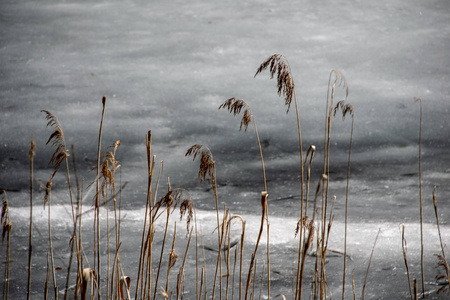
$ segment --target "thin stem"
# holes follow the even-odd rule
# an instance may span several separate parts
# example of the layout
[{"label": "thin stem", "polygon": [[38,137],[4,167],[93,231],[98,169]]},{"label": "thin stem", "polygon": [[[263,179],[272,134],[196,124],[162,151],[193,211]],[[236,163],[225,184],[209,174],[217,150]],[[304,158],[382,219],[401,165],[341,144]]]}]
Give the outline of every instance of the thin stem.
[{"label": "thin stem", "polygon": [[411,300],[413,300],[413,292],[412,290],[410,276],[408,263],[406,254],[407,250],[407,245],[405,237],[405,226],[406,225],[402,224],[402,248],[403,256],[407,273],[408,283],[409,287],[409,291],[411,298]]},{"label": "thin stem", "polygon": [[348,198],[349,192],[350,170],[351,158],[352,142],[353,138],[354,118],[352,114],[351,134],[350,139],[349,154],[347,170],[347,180],[346,191],[345,212],[345,225],[344,246],[344,254],[343,275],[343,283],[342,300],[346,299],[345,298],[345,284],[346,274],[347,252],[347,237],[348,215]]},{"label": "thin stem", "polygon": [[[437,204],[435,192],[436,187],[435,186],[432,194],[434,207],[435,212],[436,220],[438,231],[441,249],[443,259],[445,264],[447,265],[447,262],[444,249],[444,245],[443,244],[441,235],[439,218],[437,208]],[[448,280],[449,276],[449,268],[447,267],[445,267],[446,277]]]},{"label": "thin stem", "polygon": [[372,250],[369,261],[367,269],[363,286],[362,291],[362,295],[361,299],[364,300],[365,290],[365,289],[367,282],[368,275],[371,263],[371,262],[375,248],[377,240],[381,231],[381,228],[380,228],[377,234]]},{"label": "thin stem", "polygon": [[266,175],[265,170],[263,155],[261,145],[259,136],[256,124],[255,118],[252,113],[254,126],[255,128],[255,132],[259,149],[261,160],[263,175],[264,187],[264,191],[267,191]]},{"label": "thin stem", "polygon": [[[106,103],[106,98],[107,97],[103,96],[102,101],[102,111],[100,127],[99,131],[97,155],[97,168],[96,191],[95,205],[96,211],[96,242],[94,248],[94,267],[97,259],[97,282],[100,283],[101,275],[100,245],[100,204],[99,198],[100,188],[99,184],[100,176],[100,165],[101,145],[103,125]],[[100,286],[97,290],[98,291],[97,295],[100,300],[101,298]]]},{"label": "thin stem", "polygon": [[263,191],[262,193],[261,191],[261,202],[262,210],[261,223],[259,232],[255,247],[255,249],[251,257],[251,259],[247,279],[245,295],[244,299],[249,299],[248,294],[251,282],[252,273],[254,266],[256,258],[256,255],[260,239],[262,234],[266,212],[267,202],[268,196],[267,192]]},{"label": "thin stem", "polygon": [[420,115],[419,138],[419,190],[420,212],[420,224],[421,246],[421,272],[422,290],[422,294],[424,298],[425,296],[425,292],[424,271],[424,253],[423,230],[423,213],[422,190],[422,182],[421,159],[421,147],[422,141],[421,143],[422,137],[422,100],[418,98],[413,99],[420,104]]},{"label": "thin stem", "polygon": [[58,288],[56,282],[56,278],[54,262],[53,249],[52,243],[51,226],[51,197],[49,194],[48,199],[48,222],[49,242],[49,246],[51,262],[51,267],[53,283],[54,287],[55,299],[58,299]]},{"label": "thin stem", "polygon": [[27,296],[27,300],[31,299],[30,298],[31,284],[31,277],[32,255],[32,239],[33,217],[33,160],[35,153],[34,151],[35,145],[33,138],[31,138],[31,144],[29,152],[30,164],[30,218],[29,235],[28,268],[28,275]]}]

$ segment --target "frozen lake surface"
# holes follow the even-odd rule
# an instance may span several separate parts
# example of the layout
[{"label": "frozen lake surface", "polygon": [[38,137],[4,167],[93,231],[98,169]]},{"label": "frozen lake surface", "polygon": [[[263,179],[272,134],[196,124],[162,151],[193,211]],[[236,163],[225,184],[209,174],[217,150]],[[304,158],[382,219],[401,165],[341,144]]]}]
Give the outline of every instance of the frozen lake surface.
[{"label": "frozen lake surface", "polygon": [[[187,149],[195,143],[210,147],[216,161],[219,202],[248,221],[249,227],[247,254],[251,249],[260,216],[260,193],[263,189],[259,153],[252,127],[246,133],[238,131],[240,119],[217,107],[230,97],[247,100],[255,117],[263,147],[268,185],[271,231],[273,294],[290,292],[291,269],[280,271],[285,263],[290,266],[295,252],[294,231],[299,215],[300,173],[295,108],[287,114],[283,99],[276,94],[276,83],[266,71],[254,78],[256,70],[263,61],[274,53],[286,55],[292,69],[299,104],[304,153],[311,144],[318,148],[311,172],[311,191],[315,190],[322,171],[324,128],[328,77],[331,69],[341,70],[349,85],[348,101],[355,107],[355,116],[349,200],[349,250],[354,259],[348,269],[358,275],[360,289],[376,233],[382,229],[374,255],[366,297],[372,299],[408,298],[405,268],[402,260],[400,224],[405,223],[412,271],[419,278],[419,106],[412,98],[421,98],[423,105],[422,152],[422,195],[424,199],[426,282],[434,282],[436,257],[440,250],[431,194],[435,185],[444,242],[450,241],[450,181],[450,83],[450,6],[447,1],[221,1],[217,3],[197,0],[187,2],[127,1],[38,1],[20,2],[4,0],[0,5],[0,134],[0,189],[6,189],[13,229],[11,239],[14,244],[10,288],[11,297],[22,297],[26,291],[26,265],[29,201],[29,167],[28,154],[31,136],[36,141],[35,174],[35,214],[45,237],[45,219],[39,220],[44,192],[39,186],[46,183],[52,171],[49,163],[53,149],[45,144],[51,133],[41,110],[49,110],[59,118],[68,144],[73,144],[79,173],[87,187],[94,179],[102,96],[106,94],[107,102],[102,144],[103,150],[117,140],[121,141],[116,158],[120,161],[122,182],[127,184],[122,193],[125,218],[124,231],[129,243],[140,242],[139,233],[134,233],[132,223],[142,224],[147,184],[145,134],[151,130],[158,171],[160,161],[164,161],[160,195],[167,189],[167,176],[173,187],[187,189],[192,195],[200,216],[214,216],[215,202],[209,185],[198,183],[198,162],[184,156]],[[336,196],[332,243],[334,249],[342,251],[346,175],[351,122],[338,117],[333,120],[331,135],[330,194]],[[62,171],[53,181],[52,202],[55,206],[55,246],[66,254],[71,228],[64,222],[68,195]],[[334,297],[340,297],[342,260],[330,258],[328,270]],[[36,257],[33,288],[36,298],[41,299],[45,274],[45,263]],[[34,252],[43,260],[48,247],[44,239]],[[134,251],[122,249],[131,266],[136,265]],[[215,225],[204,221],[205,231],[211,232]],[[340,89],[337,94],[339,100],[345,95]],[[93,205],[90,197],[84,205]]]}]

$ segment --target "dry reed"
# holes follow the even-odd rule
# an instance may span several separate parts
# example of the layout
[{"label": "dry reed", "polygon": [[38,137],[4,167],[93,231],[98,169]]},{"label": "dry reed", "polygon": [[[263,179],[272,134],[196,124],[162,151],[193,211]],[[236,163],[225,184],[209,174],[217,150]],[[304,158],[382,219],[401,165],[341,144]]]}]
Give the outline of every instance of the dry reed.
[{"label": "dry reed", "polygon": [[362,293],[361,300],[364,300],[366,284],[367,284],[367,280],[371,263],[373,255],[378,238],[381,231],[381,228],[380,228],[375,239],[374,243],[369,260],[367,269],[363,286],[362,291]]},{"label": "dry reed", "polygon": [[[218,249],[222,248],[222,238],[223,234],[221,231],[219,212],[218,196],[217,187],[216,175],[215,162],[211,151],[208,147],[199,144],[195,144],[186,151],[185,156],[193,156],[194,161],[199,154],[200,156],[200,163],[199,172],[200,182],[211,181],[216,203],[216,216],[217,220],[218,240]],[[216,268],[212,293],[212,300],[215,296],[215,282],[216,284],[217,273],[222,274],[221,259],[221,251],[219,250],[217,260],[218,264],[218,268]],[[222,283],[221,276],[219,276],[219,286],[220,296],[222,291],[221,284]]]},{"label": "dry reed", "polygon": [[[106,96],[102,96],[102,109],[98,140],[97,155],[97,165],[96,188],[95,200],[94,204],[95,208],[94,229],[94,234],[97,238],[94,238],[94,270],[96,274],[97,278],[96,277],[97,282],[101,282],[101,270],[100,247],[100,200],[99,196],[100,190],[99,182],[100,178],[100,166],[101,162],[100,158],[101,152],[101,145],[103,128],[103,124],[105,112],[106,104]],[[101,299],[101,290],[97,288],[97,297]]]},{"label": "dry reed", "polygon": [[351,104],[347,104],[343,101],[339,101],[336,105],[334,112],[334,117],[339,109],[340,109],[342,113],[342,119],[345,120],[346,115],[349,114],[352,118],[350,138],[349,147],[349,153],[347,169],[347,180],[346,189],[345,212],[345,220],[344,239],[343,272],[342,296],[342,300],[346,299],[345,298],[345,288],[346,274],[347,252],[347,235],[348,213],[348,204],[349,188],[350,174],[351,154],[353,137],[354,121],[354,109]]},{"label": "dry reed", "polygon": [[439,272],[435,278],[438,283],[443,285],[438,289],[438,293],[446,291],[450,293],[450,268],[447,262],[444,246],[442,239],[440,227],[439,217],[438,213],[436,196],[435,191],[436,187],[435,186],[432,195],[435,214],[441,250],[441,254],[434,254],[438,259],[437,267],[443,271],[443,275],[439,269]]},{"label": "dry reed", "polygon": [[219,106],[219,109],[226,109],[235,116],[240,113],[243,108],[244,110],[240,125],[240,131],[244,126],[245,132],[246,132],[251,121],[253,121],[256,137],[261,159],[262,166],[264,187],[264,191],[267,191],[266,175],[263,156],[262,149],[258,132],[255,118],[247,102],[241,99],[237,99],[233,97],[227,100]]},{"label": "dry reed", "polygon": [[420,207],[419,211],[420,221],[420,235],[421,245],[420,249],[421,265],[421,275],[422,293],[425,297],[425,292],[424,269],[424,253],[423,230],[423,212],[422,189],[422,176],[421,165],[422,159],[421,161],[422,127],[422,99],[414,97],[414,102],[418,102],[420,104],[419,121],[420,122],[419,127],[419,151],[418,155],[419,167],[419,203]]},{"label": "dry reed", "polygon": [[12,227],[12,223],[9,216],[8,202],[6,198],[6,191],[0,191],[4,194],[2,203],[1,218],[0,218],[2,225],[2,245],[6,235],[6,248],[5,267],[3,293],[3,299],[7,300],[9,297],[9,293],[10,271],[10,238]]},{"label": "dry reed", "polygon": [[405,224],[401,224],[402,228],[402,250],[405,266],[406,267],[408,283],[410,296],[411,296],[411,300],[413,300],[413,293],[411,285],[410,275],[408,262],[406,252],[407,254],[407,242],[405,236]]},{"label": "dry reed", "polygon": [[27,300],[31,299],[30,298],[31,284],[31,276],[32,256],[32,239],[33,217],[33,172],[34,170],[33,165],[35,153],[35,146],[36,146],[34,141],[33,138],[31,138],[29,154],[30,166],[30,217],[29,236],[28,259],[28,273],[27,296]]},{"label": "dry reed", "polygon": [[[301,184],[301,196],[300,219],[302,219],[304,215],[304,175],[303,152],[300,119],[297,97],[296,98],[295,86],[292,72],[288,60],[284,55],[278,54],[274,54],[268,58],[260,65],[255,74],[255,77],[264,70],[269,69],[271,79],[273,79],[276,73],[277,79],[277,91],[280,96],[284,96],[285,104],[287,108],[286,114],[289,112],[292,100],[294,100],[297,122],[298,139],[299,143],[300,166],[301,174],[300,178]],[[299,245],[297,269],[300,269],[301,251],[303,229],[300,230]],[[299,291],[297,286],[294,299],[298,299]],[[299,278],[295,281],[299,283]]]}]

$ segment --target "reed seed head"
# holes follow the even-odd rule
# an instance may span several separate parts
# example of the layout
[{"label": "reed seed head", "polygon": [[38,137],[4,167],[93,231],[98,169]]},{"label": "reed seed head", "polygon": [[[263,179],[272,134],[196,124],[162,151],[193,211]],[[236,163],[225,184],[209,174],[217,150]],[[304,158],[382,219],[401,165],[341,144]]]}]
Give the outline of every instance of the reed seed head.
[{"label": "reed seed head", "polygon": [[346,94],[345,98],[347,99],[349,91],[347,82],[345,77],[341,71],[333,69],[332,71],[331,69],[329,80],[329,85],[330,87],[331,79],[332,75],[334,75],[335,79],[332,84],[333,90],[334,92],[335,87],[341,87],[345,90]]},{"label": "reed seed head", "polygon": [[334,113],[333,116],[336,116],[336,114],[340,109],[342,113],[342,119],[345,120],[346,115],[349,114],[353,119],[354,115],[354,110],[353,105],[349,104],[345,104],[345,102],[344,100],[340,100],[336,105],[334,109]]},{"label": "reed seed head", "polygon": [[115,179],[114,181],[116,171],[120,166],[118,162],[115,158],[117,149],[120,144],[120,139],[114,143],[107,148],[113,149],[105,153],[103,162],[101,166],[101,174],[104,180],[103,181],[100,189],[104,197],[105,195],[105,190],[108,185],[115,187]]},{"label": "reed seed head", "polygon": [[248,103],[243,100],[239,99],[237,99],[233,97],[227,100],[219,106],[218,110],[219,109],[225,108],[226,109],[235,116],[240,113],[242,109],[245,109],[241,121],[240,125],[240,129],[241,131],[244,126],[246,132],[252,119],[253,115],[250,110]]},{"label": "reed seed head", "polygon": [[30,148],[29,153],[29,157],[32,158],[35,156],[35,149],[36,145],[33,138],[31,138]]},{"label": "reed seed head", "polygon": [[295,87],[293,78],[290,67],[288,61],[284,55],[278,54],[274,54],[264,61],[259,67],[257,71],[254,76],[255,77],[260,73],[266,69],[269,68],[271,79],[273,78],[276,73],[277,77],[277,91],[280,96],[283,95],[285,100],[285,104],[288,108],[286,109],[288,114],[293,97]]},{"label": "reed seed head", "polygon": [[308,229],[308,231],[314,230],[315,227],[314,222],[311,218],[307,216],[303,216],[297,223],[297,225],[295,231],[295,237],[297,236],[299,232],[301,227]]},{"label": "reed seed head", "polygon": [[5,198],[6,198],[5,196],[2,206],[1,214],[2,232],[2,244],[4,240],[4,238],[6,235],[7,234],[9,235],[12,229],[12,224],[10,220],[9,215],[8,201]]},{"label": "reed seed head", "polygon": [[44,208],[50,197],[52,184],[52,180],[53,176],[47,181],[45,188],[44,204]]},{"label": "reed seed head", "polygon": [[443,285],[438,289],[437,293],[446,292],[444,291],[450,292],[450,279],[449,275],[450,271],[450,268],[444,256],[439,254],[434,255],[438,258],[438,262],[436,268],[438,269],[438,273],[435,277],[437,283]]},{"label": "reed seed head", "polygon": [[54,175],[58,171],[60,167],[62,162],[69,156],[68,150],[66,148],[65,137],[61,126],[57,118],[53,114],[46,110],[42,110],[46,115],[47,123],[47,127],[54,127],[55,129],[53,133],[50,136],[46,144],[50,144],[56,148],[51,158],[49,164],[54,164]]},{"label": "reed seed head", "polygon": [[169,269],[173,267],[175,264],[177,260],[178,256],[173,248],[172,250],[171,248],[169,255]]},{"label": "reed seed head", "polygon": [[195,144],[189,148],[186,153],[185,156],[193,155],[193,161],[200,153],[200,161],[199,176],[201,180],[201,183],[206,180],[210,181],[214,177],[214,173],[215,163],[211,151],[206,146]]}]

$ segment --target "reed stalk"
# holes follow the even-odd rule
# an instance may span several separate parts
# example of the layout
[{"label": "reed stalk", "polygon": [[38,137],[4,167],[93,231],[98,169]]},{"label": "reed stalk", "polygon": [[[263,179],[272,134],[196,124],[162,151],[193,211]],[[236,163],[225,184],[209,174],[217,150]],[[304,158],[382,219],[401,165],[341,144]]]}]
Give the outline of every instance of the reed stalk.
[{"label": "reed stalk", "polygon": [[307,216],[308,212],[308,207],[309,191],[310,187],[311,169],[312,162],[313,160],[315,155],[316,147],[313,145],[311,145],[307,151],[303,165],[304,164],[305,166],[308,158],[309,156],[310,158],[307,169],[306,191],[305,206],[305,211],[304,215]]},{"label": "reed stalk", "polygon": [[351,157],[352,143],[353,139],[354,117],[354,107],[350,104],[345,104],[345,101],[339,101],[336,105],[334,112],[334,117],[339,109],[340,109],[342,113],[342,117],[343,121],[344,121],[347,114],[350,114],[351,118],[352,118],[350,140],[349,145],[349,152],[347,168],[347,180],[346,189],[345,212],[345,221],[344,238],[343,273],[343,279],[342,300],[346,299],[345,298],[345,288],[346,274],[347,252],[347,237],[348,215],[348,204],[350,173]]},{"label": "reed stalk", "polygon": [[260,240],[264,226],[264,220],[265,222],[267,204],[268,196],[269,196],[266,191],[262,191],[264,192],[261,192],[261,208],[262,206],[261,223],[260,228],[257,239],[254,252],[252,254],[250,263],[249,268],[246,285],[245,295],[244,299],[249,299],[249,292],[251,281],[253,269],[255,267],[256,255],[258,248]]},{"label": "reed stalk", "polygon": [[234,97],[227,100],[220,105],[218,109],[222,109],[222,108],[226,109],[235,116],[241,112],[244,108],[243,116],[241,120],[240,127],[241,131],[243,127],[246,133],[250,122],[253,122],[254,127],[261,160],[263,176],[264,191],[267,191],[267,186],[265,169],[263,156],[262,149],[258,132],[255,118],[252,112],[250,107],[246,101]]},{"label": "reed stalk", "polygon": [[[156,300],[157,290],[160,272],[162,263],[165,244],[167,235],[169,219],[170,217],[171,208],[173,204],[174,200],[172,194],[171,196],[170,184],[169,182],[169,190],[165,197],[163,199],[165,200],[166,210],[166,218],[164,234],[163,238],[162,243],[159,261],[156,277],[153,299]],[[166,293],[168,293],[167,287],[166,289]],[[147,271],[151,271],[150,269]]]},{"label": "reed stalk", "polygon": [[[75,217],[74,229],[74,233],[72,234],[72,238],[77,237],[75,241],[77,250],[77,275],[75,287],[74,298],[78,297],[80,287],[82,282],[82,278],[83,274],[82,275],[83,266],[81,248],[81,221],[82,205],[80,189],[80,183],[79,181],[77,167],[74,146],[72,143],[71,147],[72,153],[72,161],[76,184],[76,200],[77,198]],[[83,188],[81,186],[81,191]]]},{"label": "reed stalk", "polygon": [[165,290],[168,295],[169,293],[169,285],[170,271],[171,269],[175,264],[178,256],[175,251],[176,230],[176,221],[174,224],[174,229],[172,245],[171,249],[169,253],[169,257],[168,264],[166,282],[166,286]]},{"label": "reed stalk", "polygon": [[[219,209],[217,187],[216,175],[215,162],[211,151],[208,147],[199,144],[195,144],[186,151],[185,156],[189,156],[193,155],[193,161],[200,153],[200,162],[199,175],[201,183],[206,180],[211,181],[216,203],[216,216],[217,220],[218,240],[219,250],[217,259],[219,266],[218,271],[216,267],[216,269],[213,288],[212,293],[212,300],[214,300],[215,296],[215,284],[217,276],[217,273],[221,274],[222,272],[221,258],[222,236],[219,214]],[[220,294],[221,292],[221,278],[219,279],[220,285]]]},{"label": "reed stalk", "polygon": [[[103,126],[106,104],[106,96],[102,96],[102,111],[100,125],[98,140],[97,157],[97,168],[96,187],[95,204],[94,233],[96,234],[96,238],[94,238],[94,269],[96,272],[97,278],[97,282],[100,283],[101,281],[101,268],[100,245],[100,200],[99,196],[100,190],[99,182],[100,178],[100,167],[101,145]],[[101,299],[101,291],[100,286],[97,290],[97,295],[98,299]]]},{"label": "reed stalk", "polygon": [[[51,270],[50,270],[49,253],[48,251],[47,253],[47,258],[46,271],[47,269],[46,276],[46,280],[44,286],[44,299],[47,300],[48,296],[49,285],[50,277]],[[6,299],[4,298],[3,298],[4,300]]]},{"label": "reed stalk", "polygon": [[[236,219],[241,222],[241,230],[240,251],[240,261],[239,280],[239,300],[241,300],[242,294],[242,274],[243,256],[244,246],[245,230],[245,226],[246,222],[245,221],[242,217],[238,215],[233,215],[235,216],[230,217],[228,221],[227,227],[231,229],[231,222],[235,219]],[[234,282],[233,284],[233,290],[234,288]],[[229,245],[228,250],[230,247]],[[234,298],[233,295],[232,298]]]},{"label": "reed stalk", "polygon": [[[255,75],[255,77],[265,69],[269,68],[271,78],[273,78],[276,73],[277,75],[277,86],[279,96],[283,95],[285,99],[285,103],[288,107],[286,113],[288,113],[293,99],[294,100],[296,115],[299,146],[301,177],[301,208],[300,219],[302,219],[304,215],[304,173],[303,152],[300,119],[295,87],[293,76],[288,60],[285,56],[278,54],[274,54],[264,61],[259,67]],[[298,270],[300,266],[302,238],[303,228],[300,231],[299,243],[298,264],[297,262]],[[298,299],[299,292],[298,283],[297,285],[294,299]],[[299,277],[295,282],[299,283]]]},{"label": "reed stalk", "polygon": [[12,222],[10,221],[8,203],[6,199],[6,191],[1,191],[4,193],[4,197],[2,205],[1,215],[2,231],[2,245],[6,234],[6,251],[5,266],[5,270],[3,284],[4,284],[3,289],[3,299],[8,300],[9,296],[10,269],[10,236],[12,228]]},{"label": "reed stalk", "polygon": [[355,285],[354,277],[354,273],[352,271],[352,287],[353,295],[353,299],[356,300],[356,296]]},{"label": "reed stalk", "polygon": [[447,262],[443,243],[441,234],[439,218],[437,206],[436,194],[435,193],[436,188],[435,186],[432,194],[433,202],[433,203],[435,214],[438,231],[439,238],[441,250],[441,255],[437,254],[436,255],[439,261],[438,262],[438,267],[442,267],[444,270],[444,274],[440,274],[436,275],[436,280],[438,281],[444,279],[446,282],[442,287],[438,289],[438,293],[442,291],[443,292],[446,288],[449,292],[450,290],[450,268]]},{"label": "reed stalk", "polygon": [[[151,146],[152,136],[150,129],[146,136],[146,143],[147,165],[147,194],[146,205],[142,235],[139,261],[137,279],[136,284],[135,299],[139,299],[138,298],[139,287],[142,286],[143,274],[144,270],[143,265],[145,254],[145,248],[152,246],[147,243],[148,239],[145,238],[145,234],[147,230],[147,219],[149,214],[152,210],[152,191],[151,187],[153,175],[153,171],[155,163],[155,155],[152,159],[152,150]],[[150,218],[150,223],[148,231],[148,235],[151,235],[153,230],[152,223],[152,218]],[[140,298],[143,299],[143,288],[141,288]],[[150,256],[149,262],[151,263],[151,258]],[[149,251],[151,257],[151,250]],[[151,271],[150,274],[151,277]]]},{"label": "reed stalk", "polygon": [[35,143],[32,136],[31,140],[29,153],[30,165],[30,217],[29,236],[28,259],[28,273],[27,296],[27,300],[31,299],[30,298],[31,286],[31,277],[32,255],[32,239],[33,217],[33,180],[34,182],[33,175],[34,167],[33,167],[35,152]]},{"label": "reed stalk", "polygon": [[417,280],[416,278],[413,278],[413,288],[414,300],[417,300],[418,299],[418,295]]},{"label": "reed stalk", "polygon": [[[245,132],[246,132],[251,121],[253,122],[254,127],[261,160],[263,176],[264,189],[267,193],[267,188],[266,175],[263,156],[262,149],[258,132],[255,118],[247,102],[241,99],[237,99],[233,97],[227,100],[219,106],[219,109],[226,108],[229,112],[234,114],[235,116],[240,113],[243,108],[244,110],[243,115],[240,126],[240,131],[244,126]],[[268,207],[266,207],[267,238],[267,262],[268,268],[268,296],[270,299],[270,259],[269,228],[268,211]]]},{"label": "reed stalk", "polygon": [[58,299],[58,287],[56,282],[56,278],[54,261],[53,246],[52,242],[51,225],[51,187],[52,183],[50,180],[47,184],[46,194],[44,204],[44,209],[45,207],[45,202],[48,202],[48,234],[49,234],[48,238],[49,242],[50,264],[53,282],[55,299]]},{"label": "reed stalk", "polygon": [[[329,75],[327,95],[326,108],[324,146],[324,155],[323,174],[327,175],[326,185],[323,186],[324,190],[322,204],[322,251],[326,251],[324,246],[325,238],[326,215],[328,202],[329,185],[330,177],[330,158],[332,114],[334,105],[333,104],[335,96],[336,87],[342,86],[345,91],[345,98],[348,98],[348,86],[344,75],[339,70],[331,70]],[[323,252],[321,258],[322,260],[320,298],[322,299],[326,297],[325,274],[324,263],[325,265],[326,252]],[[334,74],[334,82],[331,81]]]},{"label": "reed stalk", "polygon": [[413,300],[413,293],[411,285],[410,275],[406,252],[407,252],[407,243],[405,237],[405,224],[401,224],[402,226],[402,251],[405,265],[407,273],[408,282],[410,297],[411,295],[411,300]]},{"label": "reed stalk", "polygon": [[367,284],[367,280],[371,263],[373,255],[378,238],[381,231],[381,228],[380,228],[375,239],[374,243],[369,260],[367,269],[363,286],[362,291],[362,293],[361,300],[364,300],[366,284]]},{"label": "reed stalk", "polygon": [[414,101],[420,103],[420,109],[419,122],[420,120],[419,129],[419,155],[418,153],[419,159],[419,201],[420,207],[419,211],[420,219],[420,232],[421,248],[420,252],[421,260],[421,274],[422,294],[424,298],[426,295],[425,291],[424,270],[424,253],[423,230],[423,212],[422,189],[422,177],[421,162],[422,164],[421,157],[422,132],[422,100],[419,98],[414,98]]}]

